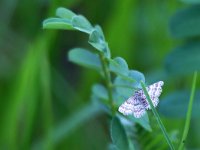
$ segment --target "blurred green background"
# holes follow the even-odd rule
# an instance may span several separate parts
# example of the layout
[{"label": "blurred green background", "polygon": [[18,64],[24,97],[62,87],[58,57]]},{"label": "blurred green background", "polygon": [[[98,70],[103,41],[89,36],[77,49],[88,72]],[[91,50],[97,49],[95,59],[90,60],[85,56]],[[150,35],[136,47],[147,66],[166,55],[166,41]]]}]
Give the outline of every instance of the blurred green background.
[{"label": "blurred green background", "polygon": [[[87,36],[78,32],[59,30],[42,30],[42,21],[48,17],[53,16],[57,7],[65,7],[72,10],[78,14],[82,14],[93,24],[99,24],[103,29],[113,57],[119,56],[124,58],[128,63],[130,68],[137,70],[145,74],[146,82],[150,84],[159,80],[164,80],[165,84],[161,98],[161,102],[158,109],[169,133],[174,133],[174,138],[180,139],[184,125],[184,120],[187,108],[192,80],[193,70],[200,70],[200,6],[195,1],[183,0],[187,3],[171,0],[167,1],[151,0],[83,0],[36,0],[32,1],[22,0],[1,0],[0,3],[0,149],[6,150],[15,149],[49,149],[94,150],[98,150],[107,149],[111,140],[109,132],[109,128],[110,118],[103,112],[89,108],[91,87],[94,82],[101,82],[102,80],[97,73],[91,70],[82,68],[67,61],[67,52],[74,47],[80,47],[91,48],[87,42]],[[155,121],[150,115],[150,122],[152,126],[152,133],[139,128],[137,133],[139,137],[136,141],[141,149],[167,149],[166,145],[162,148],[161,143],[164,141],[159,129],[155,128]],[[188,149],[200,149],[200,132],[199,128],[200,124],[200,95],[197,89],[195,99],[195,103],[189,136],[186,142]],[[182,9],[187,11],[181,12]]]}]

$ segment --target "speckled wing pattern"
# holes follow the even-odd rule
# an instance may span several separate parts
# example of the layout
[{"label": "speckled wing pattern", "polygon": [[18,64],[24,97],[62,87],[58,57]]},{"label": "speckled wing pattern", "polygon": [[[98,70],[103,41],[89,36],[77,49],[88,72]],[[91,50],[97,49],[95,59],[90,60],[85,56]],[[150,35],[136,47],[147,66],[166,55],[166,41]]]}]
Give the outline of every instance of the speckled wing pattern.
[{"label": "speckled wing pattern", "polygon": [[[118,110],[123,114],[126,115],[134,115],[134,117],[139,118],[143,116],[146,112],[146,110],[151,109],[151,108],[147,100],[143,90],[142,89],[137,91],[136,91],[133,96],[132,96],[121,105]],[[158,97],[160,96],[162,91],[162,87],[164,84],[164,82],[163,81],[159,81],[147,87],[146,88],[154,106],[155,108],[158,105],[159,101]]]}]

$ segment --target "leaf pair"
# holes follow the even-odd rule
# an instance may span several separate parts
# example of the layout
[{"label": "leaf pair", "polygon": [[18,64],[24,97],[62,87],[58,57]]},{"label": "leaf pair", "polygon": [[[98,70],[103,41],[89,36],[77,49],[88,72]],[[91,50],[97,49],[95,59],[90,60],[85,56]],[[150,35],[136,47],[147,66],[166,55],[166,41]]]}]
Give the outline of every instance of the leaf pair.
[{"label": "leaf pair", "polygon": [[90,44],[100,52],[101,52],[108,58],[110,58],[110,50],[109,50],[107,42],[105,40],[101,27],[97,25],[94,28],[91,24],[85,17],[81,15],[77,15],[71,11],[67,9],[63,8],[58,8],[56,12],[56,16],[57,14],[58,18],[52,18],[46,19],[43,23],[43,28],[48,29],[54,29],[73,30],[77,30],[85,33],[89,35],[89,44]]}]

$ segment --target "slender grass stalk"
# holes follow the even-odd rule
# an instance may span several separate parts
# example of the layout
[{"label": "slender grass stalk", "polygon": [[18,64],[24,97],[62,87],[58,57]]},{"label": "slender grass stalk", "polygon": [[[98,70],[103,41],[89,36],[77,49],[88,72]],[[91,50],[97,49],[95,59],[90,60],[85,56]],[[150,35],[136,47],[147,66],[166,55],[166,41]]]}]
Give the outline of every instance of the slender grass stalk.
[{"label": "slender grass stalk", "polygon": [[190,122],[192,113],[192,109],[194,98],[196,88],[197,72],[196,70],[194,73],[192,86],[191,91],[190,99],[189,102],[188,109],[186,117],[185,125],[182,137],[180,143],[179,148],[178,146],[178,150],[182,150],[184,146],[185,140],[186,140],[190,125]]},{"label": "slender grass stalk", "polygon": [[115,109],[113,101],[112,90],[112,85],[111,78],[107,63],[105,56],[104,57],[103,53],[100,52],[99,54],[102,66],[103,71],[104,73],[106,84],[106,85],[108,92],[109,104],[111,108],[112,115],[114,116],[115,112]]},{"label": "slender grass stalk", "polygon": [[145,95],[147,99],[149,104],[150,104],[151,108],[156,119],[160,128],[161,128],[163,134],[171,150],[174,150],[174,147],[170,139],[164,126],[156,110],[153,105],[152,101],[147,91],[144,83],[142,82],[141,81],[141,85]]}]

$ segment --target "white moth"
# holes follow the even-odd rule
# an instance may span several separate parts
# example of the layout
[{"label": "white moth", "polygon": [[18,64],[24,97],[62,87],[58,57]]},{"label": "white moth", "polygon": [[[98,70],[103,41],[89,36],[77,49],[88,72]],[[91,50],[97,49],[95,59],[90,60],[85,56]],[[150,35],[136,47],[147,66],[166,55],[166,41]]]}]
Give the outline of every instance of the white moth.
[{"label": "white moth", "polygon": [[[137,91],[136,91],[133,96],[132,96],[127,100],[119,107],[118,111],[125,115],[134,115],[135,118],[139,118],[143,116],[146,112],[146,110],[151,109],[151,108],[147,100],[143,90],[142,89]],[[158,105],[159,101],[158,97],[160,96],[162,91],[162,87],[164,84],[164,82],[163,81],[159,81],[147,87],[146,88],[151,99],[154,107],[156,107]]]}]

